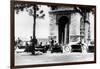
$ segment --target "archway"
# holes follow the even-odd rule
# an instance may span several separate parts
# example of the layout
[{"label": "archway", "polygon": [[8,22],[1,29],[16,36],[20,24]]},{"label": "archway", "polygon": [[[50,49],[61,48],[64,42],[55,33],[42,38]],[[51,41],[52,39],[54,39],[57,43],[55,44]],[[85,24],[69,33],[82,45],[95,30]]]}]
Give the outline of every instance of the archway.
[{"label": "archway", "polygon": [[[69,18],[67,16],[63,16],[59,18],[58,23],[58,40],[60,44],[64,44],[64,43],[68,44],[69,42]],[[65,31],[65,29],[66,29],[66,30]],[[65,38],[65,36],[66,36],[66,37]],[[66,40],[66,41],[65,42],[65,40]]]}]

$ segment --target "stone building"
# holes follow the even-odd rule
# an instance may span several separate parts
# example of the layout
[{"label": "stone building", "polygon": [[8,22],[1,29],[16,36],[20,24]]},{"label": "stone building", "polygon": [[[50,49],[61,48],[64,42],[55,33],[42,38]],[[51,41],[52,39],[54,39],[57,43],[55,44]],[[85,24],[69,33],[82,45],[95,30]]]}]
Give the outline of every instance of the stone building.
[{"label": "stone building", "polygon": [[71,42],[76,42],[80,41],[84,42],[88,44],[91,39],[89,38],[91,37],[90,34],[90,24],[89,13],[86,13],[86,18],[85,16],[86,21],[84,21],[84,18],[79,11],[75,10],[75,8],[71,7],[58,6],[58,7],[53,8],[51,9],[53,10],[49,11],[50,21],[50,37],[57,41],[59,44],[69,44]]}]

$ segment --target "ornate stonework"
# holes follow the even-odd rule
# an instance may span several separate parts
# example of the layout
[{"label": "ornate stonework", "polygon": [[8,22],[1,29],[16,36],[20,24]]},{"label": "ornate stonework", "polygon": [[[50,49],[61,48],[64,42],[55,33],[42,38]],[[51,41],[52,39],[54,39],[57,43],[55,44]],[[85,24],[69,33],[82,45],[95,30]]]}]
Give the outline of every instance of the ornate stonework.
[{"label": "ornate stonework", "polygon": [[[72,8],[67,8],[69,9],[65,8],[63,8],[59,7],[61,8],[56,8],[56,9],[49,12],[50,18],[50,22],[51,20],[50,25],[50,36],[53,36],[51,37],[55,36],[56,38],[53,39],[56,40],[58,43],[63,44],[67,44],[71,42],[76,42],[81,41],[88,42],[86,41],[90,38],[89,34],[90,36],[90,28],[89,30],[90,26],[89,23],[84,23],[83,18],[82,20],[82,15],[78,12],[76,11]],[[62,18],[63,17],[65,18]],[[88,21],[88,18],[87,19]]]}]

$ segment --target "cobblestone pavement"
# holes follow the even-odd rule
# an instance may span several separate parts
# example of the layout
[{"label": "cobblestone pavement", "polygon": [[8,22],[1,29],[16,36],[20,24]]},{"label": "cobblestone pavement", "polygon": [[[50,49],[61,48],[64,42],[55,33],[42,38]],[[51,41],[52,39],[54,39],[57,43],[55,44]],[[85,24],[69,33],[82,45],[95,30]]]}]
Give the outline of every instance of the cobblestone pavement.
[{"label": "cobblestone pavement", "polygon": [[27,53],[23,52],[24,53],[15,53],[15,65],[26,65],[30,64],[28,65],[39,64],[45,64],[58,63],[74,62],[90,61],[93,61],[94,59],[94,54],[92,53],[65,53],[67,52],[61,53],[52,53],[48,52],[46,53],[42,53],[38,52],[38,55],[31,55],[31,53]]}]

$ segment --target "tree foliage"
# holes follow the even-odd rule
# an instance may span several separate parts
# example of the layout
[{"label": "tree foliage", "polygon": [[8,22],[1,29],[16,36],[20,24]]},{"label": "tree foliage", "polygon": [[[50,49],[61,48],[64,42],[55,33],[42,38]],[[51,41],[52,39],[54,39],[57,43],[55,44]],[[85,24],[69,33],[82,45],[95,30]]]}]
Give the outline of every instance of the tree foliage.
[{"label": "tree foliage", "polygon": [[[45,15],[43,10],[40,10],[41,6],[40,5],[32,4],[24,4],[26,3],[22,4],[23,3],[19,4],[15,4],[14,9],[16,10],[16,14],[19,14],[20,11],[27,11],[29,15],[34,17],[35,15],[36,17],[37,18],[44,18]],[[33,13],[36,11],[36,14]],[[35,9],[34,10],[34,8],[35,8]]]}]

